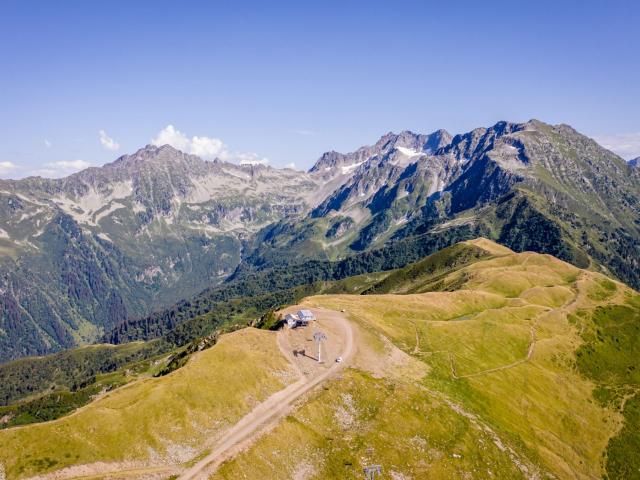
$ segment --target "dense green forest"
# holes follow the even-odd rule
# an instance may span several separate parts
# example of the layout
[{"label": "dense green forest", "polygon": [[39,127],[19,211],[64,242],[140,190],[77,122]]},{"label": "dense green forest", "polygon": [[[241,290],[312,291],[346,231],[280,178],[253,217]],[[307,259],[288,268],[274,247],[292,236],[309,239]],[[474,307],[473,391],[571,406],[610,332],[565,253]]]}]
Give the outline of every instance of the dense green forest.
[{"label": "dense green forest", "polygon": [[[221,285],[207,289],[191,299],[182,301],[170,308],[139,319],[126,320],[104,337],[105,342],[116,344],[138,340],[147,340],[169,334],[175,344],[183,344],[182,337],[193,339],[190,330],[207,333],[206,323],[220,324],[233,321],[239,318],[243,321],[259,317],[271,309],[294,302],[298,299],[318,291],[317,282],[334,281],[367,273],[391,270],[402,267],[455,243],[475,237],[477,232],[466,224],[458,228],[453,228],[438,235],[424,234],[392,242],[382,248],[360,253],[334,262],[316,260],[254,272],[243,272]],[[190,320],[195,320],[179,330],[175,327]]]},{"label": "dense green forest", "polygon": [[[217,338],[217,334],[249,324],[264,328],[273,328],[277,320],[273,315],[274,309],[294,303],[307,296],[319,293],[347,293],[358,294],[376,291],[374,286],[386,277],[389,270],[405,265],[431,251],[439,249],[438,243],[416,237],[397,242],[380,250],[365,253],[336,262],[313,261],[287,268],[278,268],[244,275],[227,284],[207,290],[192,300],[181,302],[173,308],[138,321],[128,322],[112,333],[114,341],[124,342],[117,345],[98,345],[68,350],[44,357],[26,358],[0,365],[0,416],[5,418],[0,427],[46,420],[59,417],[90,401],[93,396],[128,382],[141,374],[162,375],[180,367],[206,338]],[[449,264],[442,259],[458,257],[445,252],[461,250],[457,245],[433,256],[434,269],[441,270]],[[481,257],[481,252],[469,253],[472,249],[463,249],[470,256],[463,261]],[[460,237],[468,236],[469,232],[460,232]],[[238,296],[247,291],[254,295]]]}]

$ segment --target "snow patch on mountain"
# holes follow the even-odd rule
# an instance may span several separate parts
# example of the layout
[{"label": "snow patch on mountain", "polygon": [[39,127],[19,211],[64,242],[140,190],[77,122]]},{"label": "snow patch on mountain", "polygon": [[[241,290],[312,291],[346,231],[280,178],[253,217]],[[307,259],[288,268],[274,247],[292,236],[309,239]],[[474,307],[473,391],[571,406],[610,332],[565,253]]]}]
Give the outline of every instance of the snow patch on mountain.
[{"label": "snow patch on mountain", "polygon": [[360,162],[359,162],[344,166],[341,166],[341,173],[344,175],[348,174],[353,171],[361,165],[365,163],[364,161]]},{"label": "snow patch on mountain", "polygon": [[400,146],[395,146],[396,150],[408,157],[412,157],[424,155],[427,153],[419,150],[408,148]]}]

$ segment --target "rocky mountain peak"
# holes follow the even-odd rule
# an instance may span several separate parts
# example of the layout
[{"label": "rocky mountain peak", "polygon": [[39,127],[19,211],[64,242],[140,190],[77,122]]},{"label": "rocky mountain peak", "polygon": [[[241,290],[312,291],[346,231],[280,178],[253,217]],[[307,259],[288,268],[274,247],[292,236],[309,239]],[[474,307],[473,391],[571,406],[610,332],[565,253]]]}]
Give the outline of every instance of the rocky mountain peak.
[{"label": "rocky mountain peak", "polygon": [[399,133],[389,132],[383,135],[375,144],[362,147],[355,151],[345,154],[334,151],[325,152],[308,172],[317,173],[327,178],[354,173],[357,167],[374,160],[379,160],[395,152],[408,158],[412,158],[427,154],[432,154],[439,149],[444,147],[450,143],[453,137],[446,131],[441,129],[429,134],[419,134],[406,130]]},{"label": "rocky mountain peak", "polygon": [[147,145],[132,154],[123,155],[111,163],[103,166],[103,168],[134,168],[143,166],[145,164],[151,163],[155,165],[188,163],[193,164],[205,164],[204,160],[197,156],[188,154],[181,151],[167,144],[161,146]]}]

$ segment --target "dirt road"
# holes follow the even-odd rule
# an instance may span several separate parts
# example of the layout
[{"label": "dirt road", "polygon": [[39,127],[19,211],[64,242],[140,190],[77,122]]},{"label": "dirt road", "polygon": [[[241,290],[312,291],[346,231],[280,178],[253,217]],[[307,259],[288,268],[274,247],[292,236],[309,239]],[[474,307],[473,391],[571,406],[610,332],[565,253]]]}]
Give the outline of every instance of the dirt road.
[{"label": "dirt road", "polygon": [[[211,453],[186,471],[180,476],[180,480],[206,479],[221,463],[232,457],[252,443],[258,436],[268,429],[274,426],[291,411],[294,402],[312,389],[332,376],[347,364],[354,352],[353,332],[349,322],[344,315],[337,312],[326,310],[317,311],[320,321],[327,321],[337,325],[343,333],[342,363],[332,363],[328,368],[321,370],[310,376],[303,376],[298,381],[268,398],[243,418],[220,438],[213,446]],[[279,333],[279,343],[289,358],[293,354],[283,345],[282,338],[286,334],[286,330]],[[327,362],[333,362],[334,358],[330,358]]]}]

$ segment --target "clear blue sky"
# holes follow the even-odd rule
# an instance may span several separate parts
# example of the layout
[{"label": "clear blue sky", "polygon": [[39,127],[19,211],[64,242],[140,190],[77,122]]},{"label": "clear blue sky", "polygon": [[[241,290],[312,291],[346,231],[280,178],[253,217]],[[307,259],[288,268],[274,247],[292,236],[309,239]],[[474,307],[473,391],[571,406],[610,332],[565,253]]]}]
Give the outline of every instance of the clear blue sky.
[{"label": "clear blue sky", "polygon": [[[222,139],[232,159],[240,152],[254,152],[278,167],[291,162],[306,168],[325,150],[348,151],[375,141],[382,133],[407,129],[426,133],[442,127],[455,134],[504,119],[520,122],[534,117],[551,123],[568,123],[584,133],[609,139],[627,158],[640,149],[640,1],[430,2],[320,1],[272,2],[56,1],[0,0],[0,176],[19,177],[33,172],[66,171],[88,163],[98,165],[143,146],[170,124],[186,135]],[[99,142],[100,129],[113,140],[110,150]]]}]

